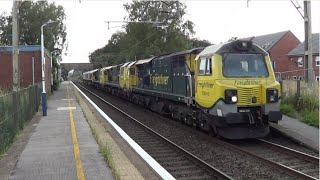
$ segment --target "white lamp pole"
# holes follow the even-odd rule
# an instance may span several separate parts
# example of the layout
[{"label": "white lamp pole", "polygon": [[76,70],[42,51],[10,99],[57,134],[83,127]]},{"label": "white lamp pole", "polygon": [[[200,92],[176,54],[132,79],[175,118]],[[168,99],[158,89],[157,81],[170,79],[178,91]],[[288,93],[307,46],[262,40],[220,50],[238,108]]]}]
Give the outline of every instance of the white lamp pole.
[{"label": "white lamp pole", "polygon": [[51,21],[51,20],[41,26],[41,51],[42,67],[42,90],[43,88],[42,95],[42,104],[43,116],[47,116],[47,101],[46,97],[45,80],[45,65],[44,48],[44,40],[43,31],[43,27],[49,24],[56,22],[57,21]]}]

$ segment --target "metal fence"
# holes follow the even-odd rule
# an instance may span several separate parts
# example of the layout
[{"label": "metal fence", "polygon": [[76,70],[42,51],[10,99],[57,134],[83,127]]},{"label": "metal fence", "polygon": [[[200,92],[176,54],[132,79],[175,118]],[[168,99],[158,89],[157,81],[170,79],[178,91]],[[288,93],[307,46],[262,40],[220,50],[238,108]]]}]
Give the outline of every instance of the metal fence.
[{"label": "metal fence", "polygon": [[40,104],[41,92],[41,86],[36,85],[26,88],[22,89],[18,92],[13,92],[4,95],[0,95],[0,155],[5,152],[8,147],[14,140],[17,133],[24,128],[24,127],[33,117],[38,110]]},{"label": "metal fence", "polygon": [[319,99],[319,81],[317,81],[311,84],[308,84],[304,81],[296,80],[282,80],[284,81],[280,81],[281,85],[282,96],[284,99],[289,97],[293,97],[295,96],[300,97],[301,95],[305,95],[312,96],[316,99]]}]

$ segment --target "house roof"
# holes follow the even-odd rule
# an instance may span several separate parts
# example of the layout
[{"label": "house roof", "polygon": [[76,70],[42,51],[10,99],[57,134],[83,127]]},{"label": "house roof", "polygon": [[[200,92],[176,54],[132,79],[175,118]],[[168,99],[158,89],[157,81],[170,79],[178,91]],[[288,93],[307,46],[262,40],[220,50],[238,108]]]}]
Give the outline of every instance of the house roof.
[{"label": "house roof", "polygon": [[[286,30],[288,31],[284,31],[270,34],[258,36],[255,36],[252,40],[253,43],[259,46],[265,50],[265,51],[269,51],[278,41],[280,41],[283,36],[291,30]],[[248,40],[252,38],[253,37],[249,37],[245,38],[240,38],[244,40]]]},{"label": "house roof", "polygon": [[[312,51],[313,55],[319,55],[319,33],[316,33],[312,34]],[[304,55],[304,50],[305,42],[303,42],[300,44],[295,48],[288,53],[289,56],[300,56]]]}]

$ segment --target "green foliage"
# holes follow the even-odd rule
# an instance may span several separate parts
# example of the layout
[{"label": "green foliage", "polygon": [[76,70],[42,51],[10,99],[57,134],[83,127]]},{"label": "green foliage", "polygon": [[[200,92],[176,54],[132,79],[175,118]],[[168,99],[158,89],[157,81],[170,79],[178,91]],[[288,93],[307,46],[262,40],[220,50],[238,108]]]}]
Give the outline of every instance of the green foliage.
[{"label": "green foliage", "polygon": [[[50,20],[53,21],[58,21],[45,27],[44,26],[45,48],[50,52],[57,48],[63,50],[67,50],[66,37],[66,26],[64,23],[66,17],[63,6],[58,5],[56,6],[54,2],[49,4],[47,1],[21,1],[20,4],[18,16],[19,32],[19,44],[34,45],[40,45],[41,43],[40,30],[42,25]],[[11,46],[12,44],[12,15],[4,13],[0,15],[0,44]],[[58,67],[55,59],[54,61],[54,67]]]},{"label": "green foliage", "polygon": [[0,96],[0,105],[1,109],[0,114],[0,159],[2,154],[3,154],[15,140],[15,139],[28,122],[30,121],[38,110],[40,103],[40,92],[37,85],[35,86],[30,86],[27,88],[21,89],[17,92],[12,92],[2,96]]},{"label": "green foliage", "polygon": [[60,83],[58,80],[54,80],[53,83],[53,90],[56,91],[59,89]]},{"label": "green foliage", "polygon": [[285,115],[290,116],[288,117],[293,117],[294,119],[295,115],[295,110],[293,105],[289,104],[281,103],[280,107],[280,111]]},{"label": "green foliage", "polygon": [[212,44],[208,41],[206,40],[200,40],[196,38],[192,38],[194,39],[191,39],[192,44],[192,48],[203,47],[207,47],[208,46]]},{"label": "green foliage", "polygon": [[[186,7],[183,3],[175,1],[134,1],[123,5],[128,14],[128,15],[125,19],[130,21],[141,22],[140,23],[127,23],[123,32],[119,31],[113,34],[107,45],[105,47],[95,50],[90,56],[90,61],[94,63],[95,68],[141,59],[148,58],[153,56],[185,50],[195,47],[206,46],[211,44],[209,41],[189,38],[194,34],[194,23],[183,18],[186,13]],[[161,22],[152,24],[148,23],[141,23],[142,21],[146,21]]]},{"label": "green foliage", "polygon": [[280,108],[282,113],[288,116],[293,117],[299,116],[301,121],[312,126],[319,127],[319,100],[314,94],[310,93],[302,93],[299,98],[297,95],[292,95],[285,98],[282,102]]},{"label": "green foliage", "polygon": [[296,108],[298,111],[311,110],[318,110],[319,108],[319,100],[312,95],[304,94],[305,95],[301,95],[297,100],[297,103]]},{"label": "green foliage", "polygon": [[[57,21],[57,23],[50,24],[48,27],[44,28],[44,35],[46,39],[45,46],[49,51],[53,51],[55,47],[56,48],[63,49],[65,45],[66,39],[66,27],[63,22],[66,16],[65,15],[64,9],[61,5],[56,6],[54,2],[49,4],[47,1],[35,1],[37,2],[29,1],[22,1],[20,5],[18,17],[19,17],[19,33],[20,37],[19,40],[19,44],[23,44],[32,45],[41,43],[40,34],[40,29],[42,25],[50,20],[53,21]],[[1,42],[7,45],[12,45],[12,15],[7,15],[4,12],[0,17],[0,22]]]},{"label": "green foliage", "polygon": [[228,42],[235,41],[239,39],[238,37],[231,37],[228,41]]},{"label": "green foliage", "polygon": [[305,123],[319,128],[319,111],[315,110],[305,110],[304,112],[303,110],[302,117],[302,122],[306,122]]},{"label": "green foliage", "polygon": [[10,92],[11,92],[9,88],[6,88],[0,87],[0,97],[9,93]]}]

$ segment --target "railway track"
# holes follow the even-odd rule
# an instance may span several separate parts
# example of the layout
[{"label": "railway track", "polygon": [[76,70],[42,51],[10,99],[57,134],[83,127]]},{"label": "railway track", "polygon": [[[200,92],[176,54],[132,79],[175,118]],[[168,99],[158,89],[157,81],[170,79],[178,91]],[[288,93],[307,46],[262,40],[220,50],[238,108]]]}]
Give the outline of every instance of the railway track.
[{"label": "railway track", "polygon": [[231,179],[228,175],[224,173],[193,155],[187,151],[171,141],[149,128],[125,112],[113,105],[78,83],[74,82],[79,88],[87,92],[107,105],[111,107],[121,113],[123,118],[119,118],[119,120],[114,119],[115,122],[137,143],[175,178],[178,179]]},{"label": "railway track", "polygon": [[239,141],[231,141],[230,143],[224,142],[219,142],[227,146],[231,146],[245,154],[252,156],[257,159],[286,173],[296,177],[300,179],[319,179],[319,158],[298,151],[276,144],[260,139],[251,139],[253,140]]},{"label": "railway track", "polygon": [[[285,173],[289,175],[298,179],[315,179],[319,178],[319,158],[290,149],[286,147],[280,146],[266,141],[261,139],[231,141],[227,142],[222,140],[210,137],[211,140],[216,144],[226,147],[236,153],[255,159],[261,163]],[[182,163],[183,167],[177,167],[177,169],[181,169],[185,171],[185,174],[171,168],[175,168],[175,163],[179,164],[180,159],[175,155],[168,153],[164,149],[162,145],[156,146],[162,142],[158,142],[150,146],[154,146],[158,148],[153,152],[152,148],[148,151],[148,145],[143,144],[146,140],[151,141],[153,139],[149,139],[150,134],[148,134],[141,138],[137,138],[136,142],[149,153],[157,161],[175,177],[179,179],[180,178],[194,179],[198,178],[209,179],[220,179],[214,176],[197,176],[202,173],[197,173],[198,170],[192,172],[188,170],[194,169],[194,168]],[[207,135],[203,134],[203,138],[207,138]],[[128,126],[128,124],[124,123],[123,127]],[[127,132],[131,131],[127,130],[123,129]],[[131,136],[135,136],[134,134]]]}]

